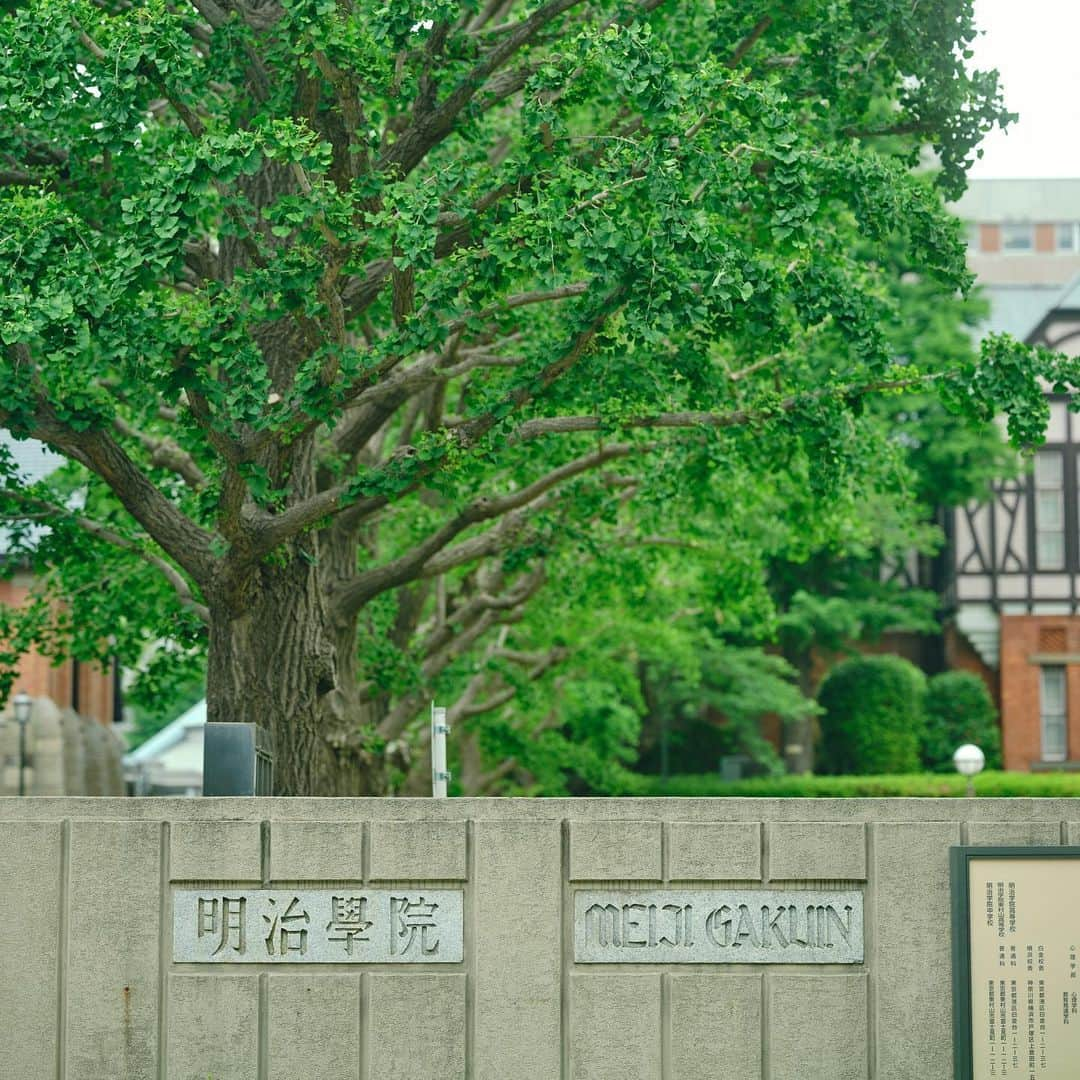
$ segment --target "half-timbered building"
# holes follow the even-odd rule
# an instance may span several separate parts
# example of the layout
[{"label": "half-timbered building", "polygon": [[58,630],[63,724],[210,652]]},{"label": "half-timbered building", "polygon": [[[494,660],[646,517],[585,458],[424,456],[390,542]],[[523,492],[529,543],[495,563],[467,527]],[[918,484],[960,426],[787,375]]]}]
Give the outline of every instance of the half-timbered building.
[{"label": "half-timbered building", "polygon": [[[1035,453],[1026,472],[994,483],[991,500],[954,510],[946,516],[947,547],[945,657],[947,666],[974,669],[987,680],[1000,706],[1005,767],[1012,769],[1080,768],[1080,415],[1069,413],[1064,399],[1050,394],[1050,421],[1045,442]],[[1080,355],[1080,180],[1034,181],[977,180],[956,209],[970,224],[970,264],[992,305],[985,331],[1005,330],[1022,339],[1073,355]]]}]

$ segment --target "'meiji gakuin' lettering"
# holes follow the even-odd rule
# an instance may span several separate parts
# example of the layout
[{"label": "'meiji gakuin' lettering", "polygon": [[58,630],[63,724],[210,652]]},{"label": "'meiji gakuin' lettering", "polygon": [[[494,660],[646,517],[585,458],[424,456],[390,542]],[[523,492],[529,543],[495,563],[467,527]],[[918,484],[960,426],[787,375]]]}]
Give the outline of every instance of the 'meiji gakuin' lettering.
[{"label": "'meiji gakuin' lettering", "polygon": [[731,891],[718,889],[645,892],[577,892],[575,899],[575,958],[577,962],[640,963],[861,963],[863,956],[862,894],[858,892],[830,893],[814,891],[746,890]]},{"label": "'meiji gakuin' lettering", "polygon": [[833,948],[837,940],[849,945],[851,940],[853,907],[845,904],[840,912],[831,904],[820,905],[780,904],[772,907],[762,904],[759,915],[746,904],[741,904],[735,909],[724,905],[709,912],[704,923],[706,935],[713,944],[722,948],[737,948],[748,945],[770,948],[808,947],[813,948]]}]

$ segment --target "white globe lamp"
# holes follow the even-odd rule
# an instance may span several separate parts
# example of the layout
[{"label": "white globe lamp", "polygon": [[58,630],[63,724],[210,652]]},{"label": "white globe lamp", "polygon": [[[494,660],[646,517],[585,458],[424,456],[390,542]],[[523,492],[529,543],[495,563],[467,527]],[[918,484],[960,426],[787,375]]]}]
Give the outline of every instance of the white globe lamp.
[{"label": "white globe lamp", "polygon": [[972,744],[964,744],[955,751],[953,757],[953,763],[959,773],[967,778],[967,796],[975,796],[973,778],[985,767],[985,755],[980,748]]}]

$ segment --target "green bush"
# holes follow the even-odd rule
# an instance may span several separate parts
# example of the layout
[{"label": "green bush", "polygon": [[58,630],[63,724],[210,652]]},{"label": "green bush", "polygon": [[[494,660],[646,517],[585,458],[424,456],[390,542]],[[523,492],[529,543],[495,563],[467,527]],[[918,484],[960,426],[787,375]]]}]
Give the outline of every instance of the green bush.
[{"label": "green bush", "polygon": [[[666,782],[661,777],[640,775],[621,793],[628,796],[780,798],[964,797],[966,790],[965,778],[957,774],[948,775],[928,773],[870,776],[824,776],[800,775],[755,778],[725,783],[717,773],[696,775],[690,774],[671,776]],[[1025,773],[987,771],[975,777],[976,794],[981,797],[1080,797],[1080,774],[1072,772]]]},{"label": "green bush", "polygon": [[917,772],[920,768],[920,747],[925,724],[924,707],[926,680],[922,672],[909,662],[896,655],[853,657],[835,666],[822,682],[817,698],[823,711],[820,721],[821,733],[817,761],[818,772],[840,774],[872,774]]},{"label": "green bush", "polygon": [[925,708],[926,724],[921,751],[922,762],[928,770],[945,773],[953,771],[952,756],[957,747],[966,743],[976,744],[985,753],[987,769],[996,769],[1001,767],[1001,742],[995,706],[987,688],[979,676],[963,671],[952,671],[935,676],[928,681]]}]

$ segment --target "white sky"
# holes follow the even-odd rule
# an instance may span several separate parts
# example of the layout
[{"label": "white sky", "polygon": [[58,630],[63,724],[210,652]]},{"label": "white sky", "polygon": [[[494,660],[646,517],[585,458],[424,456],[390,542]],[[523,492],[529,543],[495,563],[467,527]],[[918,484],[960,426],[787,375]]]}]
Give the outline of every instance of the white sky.
[{"label": "white sky", "polygon": [[1080,177],[1080,0],[975,0],[976,24],[982,32],[974,41],[974,68],[999,70],[1008,108],[1020,117],[1005,133],[995,130],[983,143],[984,157],[975,163],[969,175],[976,178],[1027,178]]}]

